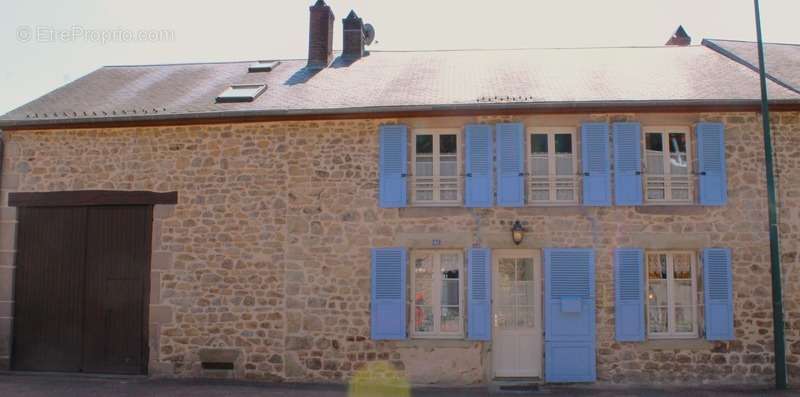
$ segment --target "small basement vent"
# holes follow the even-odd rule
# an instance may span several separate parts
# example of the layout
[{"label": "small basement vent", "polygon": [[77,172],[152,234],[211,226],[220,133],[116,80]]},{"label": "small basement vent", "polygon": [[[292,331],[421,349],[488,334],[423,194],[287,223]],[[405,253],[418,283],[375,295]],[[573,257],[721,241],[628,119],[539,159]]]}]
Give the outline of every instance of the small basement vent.
[{"label": "small basement vent", "polygon": [[216,97],[216,102],[219,103],[244,102],[251,102],[264,92],[268,87],[264,84],[243,84],[239,85],[232,85]]},{"label": "small basement vent", "polygon": [[257,61],[259,62],[252,63],[249,67],[248,72],[251,73],[266,72],[270,72],[277,67],[280,63],[280,61]]}]

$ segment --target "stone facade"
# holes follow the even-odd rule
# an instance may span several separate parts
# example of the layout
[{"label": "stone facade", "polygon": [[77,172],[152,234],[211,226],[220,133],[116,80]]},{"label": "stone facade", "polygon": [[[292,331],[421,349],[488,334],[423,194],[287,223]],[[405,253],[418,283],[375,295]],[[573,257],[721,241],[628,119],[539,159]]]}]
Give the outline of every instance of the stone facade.
[{"label": "stone facade", "polygon": [[[519,219],[531,230],[521,247],[591,247],[596,250],[598,379],[600,383],[724,384],[729,383],[767,384],[773,380],[769,255],[763,149],[759,117],[755,113],[647,114],[546,115],[489,117],[254,123],[250,124],[6,132],[2,182],[3,206],[9,192],[95,189],[179,191],[179,204],[155,209],[150,318],[150,374],[156,376],[203,376],[198,356],[203,348],[224,348],[238,351],[236,377],[256,379],[309,382],[346,382],[364,368],[377,376],[395,376],[413,383],[474,384],[486,382],[490,372],[489,343],[460,340],[414,340],[377,343],[369,339],[370,248],[388,246],[430,249],[433,238],[441,241],[441,248],[465,248],[477,243],[493,248],[514,248],[508,233],[512,221]],[[667,207],[434,209],[430,208],[380,209],[377,202],[379,124],[398,121],[414,127],[460,127],[469,122],[495,122],[517,120],[529,125],[577,125],[582,121],[638,120],[645,124],[689,125],[699,121],[723,121],[726,125],[729,204],[723,207]],[[653,249],[697,249],[720,245],[733,249],[735,326],[736,341],[715,344],[704,340],[619,343],[614,340],[612,249],[623,245]],[[800,113],[776,113],[774,119],[780,197],[787,339],[792,376],[800,377],[800,274],[797,270],[800,233]],[[15,210],[4,206],[0,223],[0,353],[7,366],[11,313]]]}]

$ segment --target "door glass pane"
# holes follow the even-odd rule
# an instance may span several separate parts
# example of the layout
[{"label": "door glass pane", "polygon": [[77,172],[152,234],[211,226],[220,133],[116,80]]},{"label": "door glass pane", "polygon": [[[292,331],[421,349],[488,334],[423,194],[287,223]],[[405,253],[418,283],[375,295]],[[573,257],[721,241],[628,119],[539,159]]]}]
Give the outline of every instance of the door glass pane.
[{"label": "door glass pane", "polygon": [[516,281],[529,281],[533,280],[533,266],[532,259],[528,258],[518,259],[516,262],[516,266],[517,270],[516,275]]},{"label": "door glass pane", "polygon": [[515,323],[514,316],[514,306],[501,306],[497,305],[499,306],[495,306],[495,312],[494,316],[495,322],[495,327],[505,329],[513,328]]},{"label": "door glass pane", "polygon": [[516,315],[516,328],[531,328],[535,326],[534,321],[534,308],[529,306],[517,306]]},{"label": "door glass pane", "polygon": [[681,254],[673,254],[673,270],[675,279],[691,279],[691,256],[687,253]]}]

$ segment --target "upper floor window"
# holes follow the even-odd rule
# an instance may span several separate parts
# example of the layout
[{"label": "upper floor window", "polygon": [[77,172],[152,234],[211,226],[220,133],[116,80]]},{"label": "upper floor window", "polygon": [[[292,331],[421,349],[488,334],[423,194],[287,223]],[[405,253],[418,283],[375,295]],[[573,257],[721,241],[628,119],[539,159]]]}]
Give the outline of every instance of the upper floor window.
[{"label": "upper floor window", "polygon": [[412,268],[411,285],[413,303],[412,308],[412,336],[425,337],[463,337],[464,309],[463,300],[463,271],[464,263],[462,251],[453,250],[427,250],[412,252],[411,258]]},{"label": "upper floor window", "polygon": [[414,132],[412,146],[412,165],[413,173],[411,183],[411,200],[414,205],[449,205],[461,203],[462,186],[460,173],[461,159],[459,133],[455,130],[423,130]]},{"label": "upper floor window", "polygon": [[647,326],[649,336],[655,338],[669,338],[698,337],[697,283],[695,255],[691,252],[646,252],[647,285]]},{"label": "upper floor window", "polygon": [[691,163],[689,155],[690,139],[689,129],[685,127],[654,127],[645,129],[645,179],[644,184],[646,192],[645,198],[649,202],[663,203],[678,202],[691,202],[694,196],[693,189],[693,180],[691,170]]},{"label": "upper floor window", "polygon": [[528,137],[529,141],[528,160],[529,189],[528,200],[530,204],[545,204],[578,203],[578,184],[575,128],[539,128],[529,130]]}]

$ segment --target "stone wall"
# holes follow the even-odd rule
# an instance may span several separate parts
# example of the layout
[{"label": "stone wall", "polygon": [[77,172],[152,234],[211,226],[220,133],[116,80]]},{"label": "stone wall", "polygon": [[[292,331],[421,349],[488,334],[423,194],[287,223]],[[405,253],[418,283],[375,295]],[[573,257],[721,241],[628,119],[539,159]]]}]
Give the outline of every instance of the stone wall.
[{"label": "stone wall", "polygon": [[[597,259],[598,378],[601,383],[769,383],[773,377],[769,257],[762,141],[759,120],[753,112],[722,114],[635,114],[287,122],[175,127],[7,132],[2,188],[4,206],[8,191],[40,191],[96,189],[179,191],[179,205],[158,211],[154,234],[150,372],[157,376],[202,376],[197,352],[210,346],[240,350],[238,376],[257,379],[312,382],[345,382],[361,370],[371,369],[379,376],[395,376],[416,383],[472,384],[484,382],[490,374],[489,345],[480,342],[421,340],[376,343],[369,339],[370,247],[401,246],[430,249],[432,239],[440,240],[442,248],[466,248],[476,242],[492,248],[514,248],[507,233],[513,221],[519,219],[531,230],[522,247],[594,247]],[[435,209],[429,208],[383,209],[377,208],[378,125],[387,122],[403,122],[415,127],[460,127],[469,122],[518,120],[530,125],[576,125],[587,120],[636,120],[649,124],[687,125],[699,121],[725,121],[730,204],[722,208],[668,207]],[[612,250],[619,246],[636,246],[649,249],[698,249],[715,245],[733,248],[736,342],[714,344],[702,340],[619,343],[614,341]],[[798,153],[800,126],[797,112],[775,115],[780,187],[788,339],[793,374],[800,377],[800,274],[796,270],[800,226]],[[8,281],[13,268],[14,209],[1,209],[0,276]],[[0,287],[0,356],[6,356],[10,321],[11,292]]]}]

